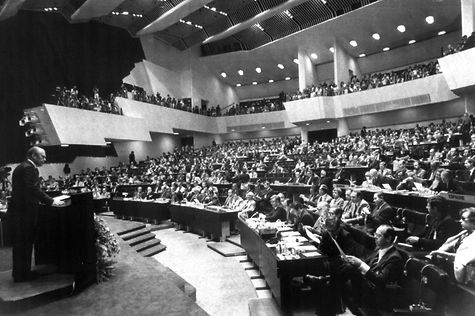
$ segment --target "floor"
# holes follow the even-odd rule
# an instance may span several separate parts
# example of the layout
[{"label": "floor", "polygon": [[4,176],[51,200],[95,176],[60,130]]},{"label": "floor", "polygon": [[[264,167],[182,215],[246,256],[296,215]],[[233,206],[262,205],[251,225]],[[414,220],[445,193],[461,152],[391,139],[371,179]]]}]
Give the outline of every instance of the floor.
[{"label": "floor", "polygon": [[248,308],[248,299],[257,297],[257,293],[248,275],[239,261],[239,257],[225,257],[207,247],[207,239],[195,234],[187,233],[172,228],[153,232],[167,246],[167,250],[154,256],[156,260],[171,269],[196,288],[196,303],[208,313],[213,316],[230,315],[242,316],[249,315]]}]

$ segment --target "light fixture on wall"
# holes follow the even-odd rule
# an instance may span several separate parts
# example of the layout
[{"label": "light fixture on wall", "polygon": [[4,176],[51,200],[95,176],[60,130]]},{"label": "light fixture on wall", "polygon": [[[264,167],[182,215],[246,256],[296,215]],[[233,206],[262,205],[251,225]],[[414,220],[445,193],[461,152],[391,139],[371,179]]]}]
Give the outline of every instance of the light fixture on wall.
[{"label": "light fixture on wall", "polygon": [[281,69],[284,69],[284,66],[282,64],[278,64],[277,67]]}]

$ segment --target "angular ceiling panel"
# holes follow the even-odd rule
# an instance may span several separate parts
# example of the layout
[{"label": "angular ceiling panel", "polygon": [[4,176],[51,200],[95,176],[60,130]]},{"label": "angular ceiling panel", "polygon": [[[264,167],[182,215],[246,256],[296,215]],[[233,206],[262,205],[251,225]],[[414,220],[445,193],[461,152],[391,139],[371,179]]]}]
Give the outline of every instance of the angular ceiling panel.
[{"label": "angular ceiling panel", "polygon": [[300,24],[303,29],[318,24],[327,20],[335,16],[334,15],[333,12],[324,4],[319,0],[312,0],[301,4],[289,10],[295,20]]},{"label": "angular ceiling panel", "polygon": [[245,6],[231,13],[230,15],[232,19],[235,24],[245,21],[255,16],[261,12],[262,12],[257,2],[253,1],[251,1]]},{"label": "angular ceiling panel", "polygon": [[264,10],[270,9],[271,8],[282,4],[288,1],[286,0],[259,0]]},{"label": "angular ceiling panel", "polygon": [[261,31],[256,25],[252,26],[252,27],[237,33],[234,35],[238,40],[242,42],[246,45],[248,49],[252,49],[260,46],[270,42],[271,41],[272,41],[271,37],[263,31]]},{"label": "angular ceiling panel", "polygon": [[274,40],[278,39],[299,31],[299,25],[285,13],[281,13],[261,22],[260,25],[264,28],[265,32],[269,34],[272,38]]}]

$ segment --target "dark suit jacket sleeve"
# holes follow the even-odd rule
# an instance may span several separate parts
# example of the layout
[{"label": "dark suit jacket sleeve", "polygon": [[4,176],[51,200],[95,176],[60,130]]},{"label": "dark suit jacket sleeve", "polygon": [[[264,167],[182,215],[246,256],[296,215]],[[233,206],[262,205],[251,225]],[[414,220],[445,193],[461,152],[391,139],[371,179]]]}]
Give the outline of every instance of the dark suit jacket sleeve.
[{"label": "dark suit jacket sleeve", "polygon": [[387,205],[375,216],[371,218],[377,226],[381,225],[382,224],[389,224],[393,220],[395,216],[395,212],[393,208],[391,206]]},{"label": "dark suit jacket sleeve", "polygon": [[390,254],[386,254],[387,258],[383,257],[380,263],[374,268],[370,269],[365,275],[366,279],[374,284],[378,287],[385,287],[388,283],[393,282],[398,280],[402,277],[403,273],[403,267],[404,265],[402,257],[399,254],[396,249],[392,249]]},{"label": "dark suit jacket sleeve", "polygon": [[266,220],[269,221],[275,221],[278,219],[282,220],[280,221],[285,221],[287,216],[285,209],[281,207],[277,207],[271,214],[266,217]]},{"label": "dark suit jacket sleeve", "polygon": [[437,249],[450,237],[455,235],[462,230],[458,222],[451,219],[443,222],[437,227],[436,232],[436,239],[420,238],[417,246],[421,247],[427,250],[433,250]]},{"label": "dark suit jacket sleeve", "polygon": [[25,190],[26,196],[32,196],[41,202],[47,205],[51,205],[53,203],[53,199],[41,190],[38,181],[38,176],[34,167],[25,167],[23,174],[23,182],[25,185]]}]

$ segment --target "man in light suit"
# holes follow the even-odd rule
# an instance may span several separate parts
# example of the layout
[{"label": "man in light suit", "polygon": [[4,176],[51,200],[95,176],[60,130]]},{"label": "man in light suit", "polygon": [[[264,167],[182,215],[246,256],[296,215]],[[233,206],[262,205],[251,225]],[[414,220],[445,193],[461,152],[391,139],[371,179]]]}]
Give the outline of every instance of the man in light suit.
[{"label": "man in light suit", "polygon": [[38,206],[39,202],[49,205],[60,206],[65,203],[55,200],[46,194],[40,189],[39,172],[37,168],[43,165],[46,160],[46,154],[43,148],[33,147],[27,151],[27,159],[16,167],[12,175],[12,196],[8,211],[12,223],[13,237],[13,262],[12,275],[15,282],[21,282],[30,281],[37,278],[37,274],[31,271],[31,265],[32,249],[36,235],[38,215]]}]

